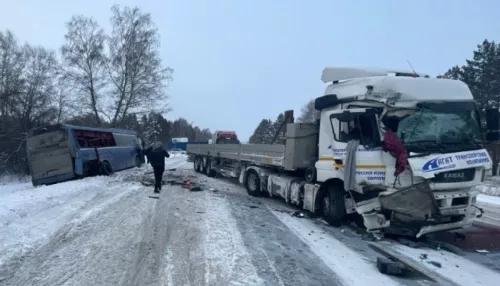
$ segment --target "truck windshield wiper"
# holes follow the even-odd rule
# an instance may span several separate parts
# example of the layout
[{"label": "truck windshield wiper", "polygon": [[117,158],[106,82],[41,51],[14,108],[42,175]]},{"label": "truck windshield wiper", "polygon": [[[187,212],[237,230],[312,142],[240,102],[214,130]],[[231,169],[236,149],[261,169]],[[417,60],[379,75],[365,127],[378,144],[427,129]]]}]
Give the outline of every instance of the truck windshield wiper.
[{"label": "truck windshield wiper", "polygon": [[441,143],[434,140],[417,140],[415,141],[407,142],[404,144],[422,144],[431,143],[436,146],[439,147],[440,150],[442,150],[446,149],[446,145]]},{"label": "truck windshield wiper", "polygon": [[444,144],[449,146],[450,145],[458,145],[465,146],[463,145],[477,147],[481,147],[482,142],[481,140],[464,138],[460,140],[452,142],[441,142]]}]

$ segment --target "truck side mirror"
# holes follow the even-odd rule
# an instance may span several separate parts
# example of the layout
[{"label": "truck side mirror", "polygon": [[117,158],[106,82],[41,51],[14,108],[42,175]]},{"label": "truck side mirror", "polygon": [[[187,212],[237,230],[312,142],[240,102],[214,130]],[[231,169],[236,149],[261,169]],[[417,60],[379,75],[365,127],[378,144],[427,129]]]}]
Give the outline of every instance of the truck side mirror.
[{"label": "truck side mirror", "polygon": [[486,140],[491,142],[492,141],[498,141],[500,138],[500,114],[499,109],[496,108],[486,109]]}]

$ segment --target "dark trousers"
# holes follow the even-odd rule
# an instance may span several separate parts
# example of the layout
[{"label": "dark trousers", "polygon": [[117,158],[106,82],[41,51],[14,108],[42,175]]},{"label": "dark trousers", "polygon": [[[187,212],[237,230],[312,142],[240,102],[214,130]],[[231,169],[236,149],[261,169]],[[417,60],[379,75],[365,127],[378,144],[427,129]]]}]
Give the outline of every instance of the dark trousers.
[{"label": "dark trousers", "polygon": [[156,166],[154,167],[153,167],[155,179],[155,188],[157,188],[161,190],[162,180],[163,174],[165,170],[165,167],[163,166]]}]

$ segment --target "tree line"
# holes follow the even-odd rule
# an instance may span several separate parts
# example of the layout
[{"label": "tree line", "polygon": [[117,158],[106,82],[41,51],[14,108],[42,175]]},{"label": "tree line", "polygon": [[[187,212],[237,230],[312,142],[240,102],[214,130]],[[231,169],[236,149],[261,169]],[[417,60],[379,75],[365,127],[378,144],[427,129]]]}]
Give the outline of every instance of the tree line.
[{"label": "tree line", "polygon": [[212,136],[208,129],[202,130],[182,118],[174,121],[168,121],[161,115],[170,111],[166,89],[172,79],[173,69],[164,65],[159,53],[160,43],[159,32],[149,13],[145,13],[136,7],[121,7],[115,4],[111,9],[111,30],[107,34],[93,18],[75,14],[66,24],[67,29],[62,46],[58,52],[29,43],[21,44],[10,30],[0,32],[0,174],[5,172],[28,173],[26,154],[26,136],[30,129],[57,123],[66,123],[94,127],[113,127],[133,129],[143,135],[146,141],[159,140],[166,142],[174,137],[188,137],[192,140],[207,140]]},{"label": "tree line", "polygon": [[[458,65],[452,67],[442,75],[439,75],[438,78],[458,79],[466,83],[469,87],[474,98],[481,111],[487,108],[500,108],[500,44],[485,39],[481,44],[478,44],[472,55],[471,59],[466,59],[464,64]],[[267,119],[263,119],[255,130],[251,138],[258,139],[250,143],[268,143],[273,131],[271,127],[273,125],[271,120]],[[302,107],[300,115],[297,119],[298,122],[309,123],[315,122],[319,117],[319,112],[314,109],[314,99],[310,100]],[[260,138],[267,138],[261,140]]]}]

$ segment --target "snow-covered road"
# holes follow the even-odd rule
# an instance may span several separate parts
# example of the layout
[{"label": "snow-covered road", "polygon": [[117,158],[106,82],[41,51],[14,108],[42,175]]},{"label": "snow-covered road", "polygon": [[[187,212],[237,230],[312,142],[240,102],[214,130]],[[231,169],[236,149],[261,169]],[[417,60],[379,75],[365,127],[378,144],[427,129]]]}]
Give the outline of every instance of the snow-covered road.
[{"label": "snow-covered road", "polygon": [[420,279],[400,279],[380,274],[375,265],[376,254],[359,235],[348,228],[336,229],[325,225],[319,220],[299,218],[289,215],[294,209],[277,200],[249,197],[244,189],[227,180],[210,178],[194,173],[185,156],[180,155],[167,160],[167,168],[177,168],[176,172],[166,172],[165,179],[192,176],[192,181],[206,187],[201,192],[190,192],[178,185],[166,184],[158,200],[150,198],[152,187],[146,187],[138,182],[145,176],[152,177],[150,167],[131,169],[106,177],[97,177],[35,188],[29,183],[0,185],[0,285],[358,285],[435,285],[428,281]]}]

